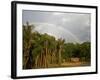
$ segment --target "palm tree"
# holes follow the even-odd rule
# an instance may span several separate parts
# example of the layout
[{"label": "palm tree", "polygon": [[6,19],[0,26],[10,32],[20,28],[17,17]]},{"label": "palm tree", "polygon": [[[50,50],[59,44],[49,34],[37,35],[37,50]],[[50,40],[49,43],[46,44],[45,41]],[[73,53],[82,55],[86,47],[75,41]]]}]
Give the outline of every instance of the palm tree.
[{"label": "palm tree", "polygon": [[32,68],[32,61],[31,57],[32,59],[31,54],[32,56],[31,52],[32,44],[31,46],[32,42],[31,39],[32,41],[32,36],[31,38],[32,34],[32,28],[34,28],[34,26],[33,25],[29,25],[28,21],[26,25],[23,25],[23,69],[30,68]]},{"label": "palm tree", "polygon": [[61,65],[62,59],[61,53],[63,52],[63,48],[65,40],[59,39],[58,40],[57,50],[58,54],[58,64]]}]

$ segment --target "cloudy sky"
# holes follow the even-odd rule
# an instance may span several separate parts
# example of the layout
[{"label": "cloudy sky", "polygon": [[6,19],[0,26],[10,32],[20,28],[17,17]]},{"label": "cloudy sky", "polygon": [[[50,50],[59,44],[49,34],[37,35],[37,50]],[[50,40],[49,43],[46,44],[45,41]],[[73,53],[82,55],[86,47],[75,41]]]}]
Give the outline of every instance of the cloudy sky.
[{"label": "cloudy sky", "polygon": [[22,23],[25,24],[26,24],[27,21],[31,24],[35,25],[35,30],[38,31],[38,32],[44,34],[42,33],[46,33],[48,34],[56,37],[56,39],[60,38],[64,38],[66,41],[67,42],[77,42],[81,43],[86,41],[90,41],[90,32],[91,34],[90,30],[91,26],[90,28],[91,25],[90,24],[91,20],[90,22],[90,16],[92,15],[85,13],[75,13],[65,12],[67,13],[61,12],[53,12],[39,11],[23,10],[22,17]]}]

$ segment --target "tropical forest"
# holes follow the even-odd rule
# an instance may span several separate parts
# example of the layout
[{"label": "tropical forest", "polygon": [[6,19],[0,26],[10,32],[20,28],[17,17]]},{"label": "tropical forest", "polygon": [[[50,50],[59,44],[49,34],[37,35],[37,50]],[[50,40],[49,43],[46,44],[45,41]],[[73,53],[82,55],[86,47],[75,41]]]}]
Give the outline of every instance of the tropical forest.
[{"label": "tropical forest", "polygon": [[23,66],[22,64],[23,69],[31,69],[48,68],[52,68],[71,67],[90,66],[91,64],[91,43],[88,41],[81,43],[66,42],[65,39],[61,38],[58,39],[53,36],[52,36],[47,33],[42,34],[37,31],[34,30],[35,26],[30,24],[27,22],[26,24],[22,26],[23,32],[23,57],[22,55],[23,62],[22,60]]}]

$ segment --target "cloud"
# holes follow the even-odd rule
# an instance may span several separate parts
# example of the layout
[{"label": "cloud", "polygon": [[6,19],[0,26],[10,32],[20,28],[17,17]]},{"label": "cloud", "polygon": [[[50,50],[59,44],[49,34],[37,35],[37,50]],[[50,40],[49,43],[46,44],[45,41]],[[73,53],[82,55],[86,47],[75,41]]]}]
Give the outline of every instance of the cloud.
[{"label": "cloud", "polygon": [[23,19],[22,21],[24,25],[26,21],[30,21],[28,22],[36,26],[35,30],[39,31],[41,33],[47,33],[56,37],[56,38],[60,38],[61,37],[65,39],[66,39],[67,42],[78,42],[91,41],[91,24],[90,26],[91,22],[91,15],[86,13],[73,13],[67,12],[69,13],[65,12],[67,13],[63,12],[65,13],[61,12],[54,12],[38,11],[33,11],[25,10],[24,12],[23,10],[23,15],[22,19]]}]

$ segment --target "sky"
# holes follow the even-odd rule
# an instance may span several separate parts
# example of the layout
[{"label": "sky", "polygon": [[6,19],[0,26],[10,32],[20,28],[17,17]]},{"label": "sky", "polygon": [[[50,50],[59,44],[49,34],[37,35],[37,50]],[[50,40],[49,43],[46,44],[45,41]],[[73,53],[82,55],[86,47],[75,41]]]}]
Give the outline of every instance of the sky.
[{"label": "sky", "polygon": [[23,10],[22,15],[22,24],[24,24],[25,26],[26,22],[30,22],[28,23],[35,26],[35,29],[33,30],[37,31],[42,34],[46,33],[53,36],[57,39],[60,38],[65,39],[66,42],[82,43],[88,41],[90,42],[91,34],[90,36],[91,32],[91,23],[90,25],[91,21],[90,22],[91,18],[91,14],[87,13],[79,13],[63,12],[59,12],[45,11],[41,11],[27,10]]}]

